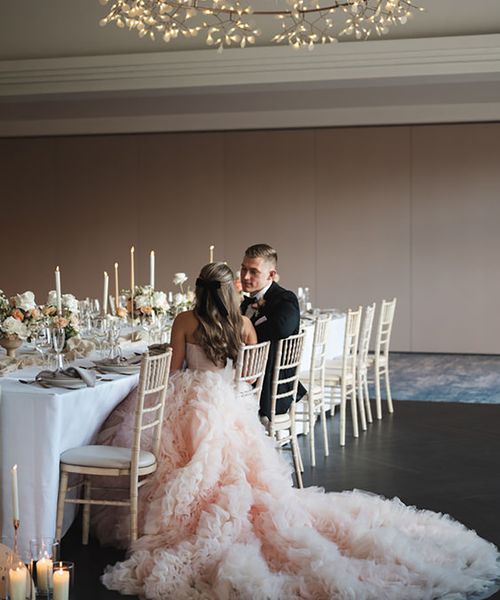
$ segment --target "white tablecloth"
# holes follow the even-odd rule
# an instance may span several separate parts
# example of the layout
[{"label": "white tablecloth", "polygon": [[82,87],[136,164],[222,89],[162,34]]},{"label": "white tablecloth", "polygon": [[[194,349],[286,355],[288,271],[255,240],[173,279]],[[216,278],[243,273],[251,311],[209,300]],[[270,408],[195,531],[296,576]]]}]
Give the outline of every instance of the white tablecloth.
[{"label": "white tablecloth", "polygon": [[[67,449],[91,443],[106,418],[137,384],[139,375],[117,377],[111,382],[97,382],[96,387],[71,390],[56,388],[47,389],[19,383],[17,379],[32,379],[41,367],[32,367],[10,374],[0,379],[0,447],[1,491],[0,534],[12,541],[11,466],[18,464],[19,501],[20,507],[20,549],[29,549],[29,539],[42,536],[53,537],[55,533],[59,472],[59,455]],[[74,513],[74,506],[67,505],[65,513],[65,532],[71,523]],[[90,364],[89,359],[77,362]]]},{"label": "white tablecloth", "polygon": [[[332,315],[332,319],[328,325],[327,337],[326,358],[331,359],[342,355],[346,320],[345,314],[337,313]],[[314,333],[314,321],[304,321],[303,327],[305,331],[304,348],[301,363],[300,372],[309,371],[311,359]]]}]

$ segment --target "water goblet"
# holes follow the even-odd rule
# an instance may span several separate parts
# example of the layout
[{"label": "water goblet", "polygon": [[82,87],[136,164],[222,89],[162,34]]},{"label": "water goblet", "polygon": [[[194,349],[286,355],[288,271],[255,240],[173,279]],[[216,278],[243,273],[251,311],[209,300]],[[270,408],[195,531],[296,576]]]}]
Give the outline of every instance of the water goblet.
[{"label": "water goblet", "polygon": [[56,370],[63,370],[64,366],[64,362],[62,353],[66,340],[65,329],[61,327],[56,327],[52,329],[51,335],[52,343],[52,347],[56,355]]},{"label": "water goblet", "polygon": [[121,331],[121,324],[120,319],[114,318],[109,321],[108,330],[108,337],[110,348],[109,358],[113,359],[121,356],[121,352],[119,344],[119,339]]},{"label": "water goblet", "polygon": [[106,318],[100,317],[96,317],[92,319],[92,331],[97,343],[98,348],[102,356],[104,350],[104,346],[106,338],[108,334],[108,322]]},{"label": "water goblet", "polygon": [[51,330],[47,325],[43,325],[36,329],[33,334],[32,339],[35,349],[41,356],[43,365],[47,365],[48,359],[48,355],[52,347]]}]

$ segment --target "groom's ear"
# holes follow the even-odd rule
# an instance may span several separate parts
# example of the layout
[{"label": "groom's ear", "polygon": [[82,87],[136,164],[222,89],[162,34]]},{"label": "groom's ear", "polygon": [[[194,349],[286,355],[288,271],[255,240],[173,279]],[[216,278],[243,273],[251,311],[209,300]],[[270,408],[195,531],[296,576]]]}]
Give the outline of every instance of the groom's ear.
[{"label": "groom's ear", "polygon": [[276,277],[277,273],[276,269],[271,269],[269,273],[270,280],[274,281],[275,277]]}]

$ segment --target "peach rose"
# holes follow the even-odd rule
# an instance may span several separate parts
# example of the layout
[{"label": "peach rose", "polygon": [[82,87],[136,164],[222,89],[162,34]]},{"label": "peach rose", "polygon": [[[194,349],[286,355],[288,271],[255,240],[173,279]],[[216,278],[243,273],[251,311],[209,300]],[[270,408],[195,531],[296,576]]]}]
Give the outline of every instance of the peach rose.
[{"label": "peach rose", "polygon": [[68,325],[68,320],[65,318],[61,316],[57,316],[59,317],[54,318],[53,323],[55,327],[64,328]]},{"label": "peach rose", "polygon": [[11,315],[11,316],[19,321],[23,321],[24,319],[24,315],[22,311],[16,308],[17,309],[12,310]]},{"label": "peach rose", "polygon": [[26,315],[28,318],[37,319],[40,317],[40,313],[39,309],[35,308],[32,309],[26,312]]},{"label": "peach rose", "polygon": [[144,306],[140,308],[140,312],[144,315],[151,315],[153,312],[153,310],[151,306]]},{"label": "peach rose", "polygon": [[127,309],[121,306],[116,309],[116,313],[118,317],[123,318],[127,317]]},{"label": "peach rose", "polygon": [[43,314],[46,316],[52,316],[56,314],[57,312],[57,308],[54,306],[48,305],[43,308]]}]

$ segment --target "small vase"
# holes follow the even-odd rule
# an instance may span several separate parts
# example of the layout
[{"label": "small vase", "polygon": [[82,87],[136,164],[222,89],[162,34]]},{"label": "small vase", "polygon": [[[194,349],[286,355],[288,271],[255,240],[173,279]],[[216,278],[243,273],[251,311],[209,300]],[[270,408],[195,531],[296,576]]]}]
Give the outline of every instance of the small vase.
[{"label": "small vase", "polygon": [[16,354],[16,350],[22,345],[22,340],[17,337],[0,337],[0,344],[6,351],[8,358],[15,358]]}]

